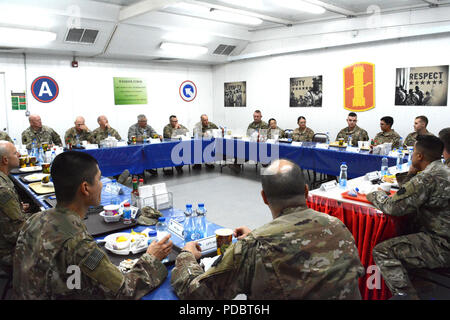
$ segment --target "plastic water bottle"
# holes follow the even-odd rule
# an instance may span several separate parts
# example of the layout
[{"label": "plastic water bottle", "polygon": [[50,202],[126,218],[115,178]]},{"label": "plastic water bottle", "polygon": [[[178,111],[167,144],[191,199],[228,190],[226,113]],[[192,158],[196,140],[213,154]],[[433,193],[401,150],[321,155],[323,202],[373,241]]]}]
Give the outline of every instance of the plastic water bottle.
[{"label": "plastic water bottle", "polygon": [[400,148],[397,153],[397,157],[396,166],[397,170],[399,170],[399,172],[402,168],[403,158],[403,153],[401,148]]},{"label": "plastic water bottle", "polygon": [[388,174],[388,159],[387,157],[383,157],[382,159],[381,170],[381,176],[389,175]]},{"label": "plastic water bottle", "polygon": [[120,188],[118,185],[116,180],[114,179],[110,182],[112,183],[107,184],[105,188],[105,191],[111,195],[111,199],[110,204],[116,204],[116,205],[120,203],[119,196]]},{"label": "plastic water bottle", "polygon": [[52,150],[51,157],[51,162],[54,162],[52,161],[56,158],[56,154],[55,150],[56,149]]},{"label": "plastic water bottle", "polygon": [[37,162],[41,164],[44,163],[44,154],[43,149],[44,148],[40,147],[39,150],[37,158],[36,157]]},{"label": "plastic water bottle", "polygon": [[412,161],[413,147],[408,147],[408,166],[411,166],[412,165]]},{"label": "plastic water bottle", "polygon": [[75,143],[77,148],[81,147],[80,146],[80,141],[79,134],[76,134],[76,142]]},{"label": "plastic water bottle", "polygon": [[347,186],[347,168],[348,168],[345,162],[343,162],[340,167],[339,184],[341,188],[346,188]]},{"label": "plastic water bottle", "polygon": [[199,239],[204,238],[207,236],[206,216],[206,210],[203,203],[199,203],[198,205],[197,212],[197,219],[196,217],[197,226],[196,230],[199,235]]},{"label": "plastic water bottle", "polygon": [[192,238],[192,234],[194,230],[193,219],[193,217],[192,204],[186,204],[186,209],[184,213],[185,215],[184,225],[184,229],[183,233],[185,242],[188,242],[193,240]]},{"label": "plastic water bottle", "polygon": [[37,143],[36,139],[33,139],[33,141],[31,147],[31,151],[30,156],[38,157],[36,156],[38,155],[37,148]]},{"label": "plastic water bottle", "polygon": [[128,202],[124,204],[123,213],[123,223],[126,224],[130,224],[132,222],[131,217],[131,213],[130,202],[129,204]]},{"label": "plastic water bottle", "polygon": [[143,143],[147,142],[147,130],[144,130],[142,138],[143,138],[143,142],[142,140]]},{"label": "plastic water bottle", "polygon": [[350,134],[348,138],[347,146],[352,146],[352,137]]},{"label": "plastic water bottle", "polygon": [[329,144],[330,142],[329,136],[329,132],[327,132],[326,135],[327,136],[326,139],[326,144]]},{"label": "plastic water bottle", "polygon": [[167,223],[166,225],[165,218],[163,217],[159,217],[156,226],[157,236],[158,240],[160,240],[165,236],[168,234]]}]

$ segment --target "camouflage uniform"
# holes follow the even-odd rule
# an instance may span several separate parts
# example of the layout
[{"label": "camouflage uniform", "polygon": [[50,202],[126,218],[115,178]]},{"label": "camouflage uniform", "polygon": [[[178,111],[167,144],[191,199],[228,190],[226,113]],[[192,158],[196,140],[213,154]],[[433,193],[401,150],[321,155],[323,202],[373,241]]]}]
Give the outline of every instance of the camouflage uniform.
[{"label": "camouflage uniform", "polygon": [[204,272],[190,252],[183,251],[178,255],[175,266],[172,272],[171,283],[178,296],[183,299],[231,299],[240,293],[245,293],[249,299],[362,299],[358,287],[358,278],[364,274],[364,269],[360,261],[353,237],[343,223],[336,218],[301,206],[302,207],[284,209],[280,216],[269,223],[253,231],[246,237],[231,245],[223,256],[219,257],[210,269]]},{"label": "camouflage uniform", "polygon": [[299,141],[303,142],[304,141],[308,142],[312,141],[314,135],[314,131],[307,127],[306,127],[304,131],[302,132],[301,133],[300,128],[296,128],[293,132],[292,139],[294,141]]},{"label": "camouflage uniform", "polygon": [[146,131],[146,134],[147,138],[154,138],[155,135],[159,137],[159,135],[152,127],[148,125],[147,124],[145,128],[140,127],[138,123],[137,123],[129,127],[128,134],[128,141],[132,141],[132,136],[134,136],[137,138],[143,137],[144,135],[144,131]]},{"label": "camouflage uniform", "polygon": [[415,297],[416,293],[408,277],[407,270],[417,268],[435,268],[450,267],[450,169],[443,164],[439,159],[430,164],[421,172],[404,184],[394,196],[388,197],[383,191],[376,191],[367,195],[367,199],[373,203],[375,207],[387,214],[395,216],[412,215],[412,224],[415,233],[390,239],[379,244],[373,249],[373,257],[376,264],[380,269],[382,275],[387,285],[393,294],[405,293]]},{"label": "camouflage uniform", "polygon": [[96,129],[91,133],[90,140],[91,143],[100,144],[100,140],[101,141],[107,138],[108,138],[108,134],[109,134],[117,139],[118,141],[121,140],[121,137],[117,131],[111,127],[106,130],[104,130],[100,127],[99,127]]},{"label": "camouflage uniform", "polygon": [[[408,135],[404,141],[403,146],[405,148],[408,146],[414,146],[417,138],[418,134],[417,132],[413,132],[409,134]],[[431,132],[427,131],[422,135],[432,135],[434,136]]]},{"label": "camouflage uniform", "polygon": [[12,143],[14,143],[13,141],[6,132],[2,131],[0,131],[0,140],[4,140],[8,141]]},{"label": "camouflage uniform", "polygon": [[38,148],[42,146],[42,143],[47,142],[47,143],[62,146],[62,142],[59,135],[51,128],[46,126],[42,126],[41,130],[37,131],[30,127],[25,130],[22,134],[22,144],[27,146],[26,147],[29,151],[32,145],[33,140],[36,139],[37,145],[36,147]]},{"label": "camouflage uniform", "polygon": [[202,135],[204,135],[206,131],[214,129],[219,129],[216,124],[215,124],[211,122],[208,123],[208,126],[204,126],[203,127],[202,122],[199,122],[194,126],[193,133],[195,137],[195,132],[197,131],[199,132],[201,127]]},{"label": "camouflage uniform", "polygon": [[390,132],[379,132],[374,138],[374,146],[379,145],[385,143],[392,143],[392,148],[399,148],[400,146],[400,140],[401,138],[399,134],[397,133],[392,129]]},{"label": "camouflage uniform", "polygon": [[22,212],[19,198],[12,181],[4,173],[0,171],[0,268],[7,273],[12,275],[12,259],[16,242],[20,229],[26,218],[25,214]]},{"label": "camouflage uniform", "polygon": [[[168,273],[164,265],[152,255],[144,253],[129,273],[122,274],[116,266],[112,264],[106,254],[97,245],[94,239],[89,235],[85,225],[78,214],[65,208],[56,208],[35,214],[26,221],[19,235],[14,256],[13,299],[139,299],[162,283]],[[69,278],[74,272],[68,272],[68,266],[78,266],[80,270],[80,289],[69,289],[67,284],[73,284],[73,280]]]},{"label": "camouflage uniform", "polygon": [[[174,133],[174,132],[177,134],[181,132],[182,134],[186,134],[189,130],[184,126],[180,124],[180,128],[178,129],[173,128],[171,125],[172,124],[169,124],[165,126],[163,130],[163,138],[168,139],[170,139]],[[179,131],[176,131],[177,130]]]},{"label": "camouflage uniform", "polygon": [[91,132],[89,131],[83,130],[80,134],[76,129],[76,127],[73,127],[66,131],[65,136],[65,141],[66,145],[69,143],[73,145],[76,145],[77,135],[79,136],[78,140],[79,140],[80,145],[82,141],[91,141]]},{"label": "camouflage uniform", "polygon": [[253,122],[248,125],[247,132],[250,130],[259,131],[261,129],[269,129],[269,126],[266,122],[262,121],[258,122],[260,123]]},{"label": "camouflage uniform", "polygon": [[449,167],[450,167],[450,158],[449,158],[445,160],[444,164]]},{"label": "camouflage uniform", "polygon": [[344,138],[344,141],[347,142],[350,135],[352,136],[352,145],[354,146],[358,146],[358,141],[368,141],[369,137],[367,131],[357,126],[356,125],[354,129],[350,131],[348,127],[345,128],[339,131],[335,141],[339,141],[339,138]]},{"label": "camouflage uniform", "polygon": [[279,138],[284,138],[285,134],[283,129],[282,129],[277,126],[276,129],[270,129],[269,127],[268,132],[268,139],[272,139],[273,137],[272,133],[273,131],[271,130],[279,130]]}]

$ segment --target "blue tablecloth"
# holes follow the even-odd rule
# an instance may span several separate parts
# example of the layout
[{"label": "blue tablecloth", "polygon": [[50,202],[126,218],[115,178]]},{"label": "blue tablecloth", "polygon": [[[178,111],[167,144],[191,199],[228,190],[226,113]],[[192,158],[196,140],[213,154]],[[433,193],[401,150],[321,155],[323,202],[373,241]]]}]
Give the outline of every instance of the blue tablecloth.
[{"label": "blue tablecloth", "polygon": [[[133,174],[141,173],[146,169],[150,169],[208,162],[222,160],[224,156],[228,158],[236,158],[264,163],[269,163],[272,159],[283,158],[291,160],[304,169],[312,170],[321,173],[338,176],[340,172],[340,166],[342,162],[347,162],[349,179],[364,175],[368,172],[380,170],[382,156],[370,154],[366,150],[358,153],[348,152],[344,148],[331,147],[327,149],[316,148],[316,143],[305,143],[301,146],[294,146],[284,143],[276,144],[251,142],[242,140],[217,138],[209,140],[168,141],[154,144],[140,144],[131,146],[89,150],[82,150],[96,157],[103,176],[111,176],[120,174],[123,170],[127,169]],[[390,167],[396,164],[396,158],[387,156]],[[407,161],[406,157],[403,161]]]}]

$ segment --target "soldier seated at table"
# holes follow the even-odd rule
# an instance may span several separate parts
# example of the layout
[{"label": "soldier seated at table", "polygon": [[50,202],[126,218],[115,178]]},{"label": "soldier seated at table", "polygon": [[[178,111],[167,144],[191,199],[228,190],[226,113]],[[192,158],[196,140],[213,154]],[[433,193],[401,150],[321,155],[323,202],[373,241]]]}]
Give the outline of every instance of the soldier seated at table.
[{"label": "soldier seated at table", "polygon": [[394,120],[393,118],[389,116],[385,116],[380,119],[380,127],[382,131],[380,132],[374,137],[373,142],[373,146],[379,145],[385,143],[392,143],[392,149],[399,148],[401,145],[400,141],[401,139],[400,135],[393,129],[392,128],[393,122],[394,124]]},{"label": "soldier seated at table", "polygon": [[[163,138],[166,139],[171,139],[173,136],[184,135],[190,131],[184,126],[178,123],[178,119],[175,115],[171,115],[169,118],[170,123],[165,126],[163,130]],[[182,173],[183,171],[182,166],[177,166],[175,167],[178,173]]]},{"label": "soldier seated at table", "polygon": [[443,155],[445,163],[449,168],[450,166],[450,127],[449,127],[442,129],[439,133],[439,137],[444,144]]},{"label": "soldier seated at table", "polygon": [[336,137],[336,141],[340,140],[339,139],[339,138],[343,138],[345,142],[347,142],[350,135],[352,138],[352,145],[354,146],[358,146],[358,141],[368,141],[369,137],[367,131],[357,126],[357,114],[353,112],[348,113],[347,121],[348,127],[341,129]]},{"label": "soldier seated at table", "polygon": [[375,246],[372,252],[375,263],[379,268],[385,282],[395,297],[415,299],[419,297],[408,276],[408,270],[424,268],[434,269],[450,267],[450,169],[442,163],[441,158],[443,147],[442,141],[438,137],[427,135],[423,136],[419,135],[415,144],[412,162],[409,172],[413,177],[403,184],[395,195],[389,196],[383,191],[377,191],[367,194],[367,199],[372,202],[375,207],[387,214],[394,216],[410,215],[412,219],[412,233],[387,240]]},{"label": "soldier seated at table", "polygon": [[119,141],[121,138],[120,134],[114,129],[113,129],[109,123],[108,118],[104,115],[100,115],[97,119],[97,121],[99,125],[99,127],[95,129],[92,133],[90,138],[91,142],[92,143],[101,145],[100,144],[100,142],[105,139],[111,136],[115,138]]},{"label": "soldier seated at table", "polygon": [[262,129],[269,129],[269,125],[264,121],[262,121],[262,114],[260,110],[255,110],[253,114],[253,117],[254,121],[249,124],[247,130],[247,135],[250,136],[253,132],[258,131]]},{"label": "soldier seated at table", "polygon": [[13,183],[8,176],[11,170],[19,167],[19,154],[13,144],[7,141],[0,141],[0,269],[9,276],[12,276],[12,262],[14,250],[20,229],[28,217],[25,213],[29,208],[28,204],[21,203]]},{"label": "soldier seated at table", "polygon": [[[202,137],[207,137],[211,138],[210,134],[211,130],[215,129],[219,129],[217,125],[212,122],[210,122],[208,117],[206,114],[202,114],[200,118],[200,122],[196,123],[193,130],[193,134],[195,138]],[[214,168],[214,164],[210,163],[205,163],[205,165],[208,169],[212,169]],[[201,164],[194,164],[193,168],[196,169],[201,169]]]},{"label": "soldier seated at table", "polygon": [[32,147],[33,140],[36,142],[36,147],[39,148],[45,143],[62,146],[62,142],[60,136],[52,128],[42,125],[41,118],[39,115],[34,114],[29,116],[29,121],[30,127],[22,132],[22,144],[24,144],[29,151]]},{"label": "soldier seated at table", "polygon": [[34,215],[26,221],[19,235],[14,256],[13,289],[13,299],[138,299],[150,292],[162,283],[168,274],[167,269],[161,262],[170,252],[172,245],[168,235],[159,242],[153,241],[131,270],[123,275],[111,262],[105,252],[99,248],[96,242],[88,232],[83,220],[89,206],[96,206],[100,204],[102,187],[101,176],[97,161],[87,153],[69,151],[58,155],[52,165],[51,175],[55,188],[57,203],[55,208]]},{"label": "soldier seated at table", "polygon": [[271,118],[268,123],[269,123],[269,127],[267,139],[274,139],[277,134],[278,134],[278,138],[284,138],[284,134],[285,136],[284,130],[277,126],[277,122],[276,120],[277,119]]},{"label": "soldier seated at table", "polygon": [[91,132],[87,126],[85,125],[85,121],[84,117],[80,116],[76,117],[75,122],[74,121],[75,126],[67,130],[64,137],[66,145],[70,144],[74,146],[75,146],[82,143],[82,141],[90,141],[91,137]]},{"label": "soldier seated at table", "polygon": [[405,149],[409,146],[414,146],[416,139],[418,135],[434,135],[426,129],[426,128],[428,124],[428,119],[427,117],[422,115],[423,116],[418,116],[415,118],[413,128],[414,126],[414,132],[413,132],[409,134],[408,135],[404,141],[403,146]]},{"label": "soldier seated at table", "polygon": [[183,299],[232,299],[238,294],[245,294],[250,299],[361,299],[358,283],[358,278],[364,274],[364,269],[360,261],[353,236],[341,221],[331,216],[307,208],[306,201],[308,190],[302,171],[297,165],[287,160],[282,159],[273,162],[262,174],[262,199],[272,213],[273,221],[252,231],[246,227],[239,227],[233,232],[238,241],[230,246],[213,264],[211,268],[205,272],[196,260],[201,257],[200,248],[197,242],[188,242],[178,256],[172,274],[171,283],[178,296]]},{"label": "soldier seated at table", "polygon": [[297,120],[298,128],[296,128],[293,132],[292,140],[294,141],[307,142],[311,142],[314,136],[314,131],[306,126],[306,118],[303,116],[299,116]]},{"label": "soldier seated at table", "polygon": [[136,142],[143,142],[144,139],[157,138],[159,138],[161,141],[163,137],[156,132],[151,126],[147,124],[147,119],[145,115],[141,114],[137,116],[137,123],[136,123],[129,127],[128,134],[128,141],[131,142],[133,136],[136,137]]}]

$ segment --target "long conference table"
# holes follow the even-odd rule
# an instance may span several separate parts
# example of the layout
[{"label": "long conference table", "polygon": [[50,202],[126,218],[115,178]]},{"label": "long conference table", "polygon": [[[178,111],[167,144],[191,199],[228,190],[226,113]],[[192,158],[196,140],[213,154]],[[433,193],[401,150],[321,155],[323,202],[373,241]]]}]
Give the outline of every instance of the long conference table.
[{"label": "long conference table", "polygon": [[[281,143],[259,143],[236,139],[213,139],[174,141],[165,141],[160,143],[142,144],[111,148],[83,150],[96,158],[103,176],[112,176],[120,174],[123,170],[127,169],[133,174],[138,174],[147,169],[151,169],[208,162],[221,161],[225,158],[237,158],[239,162],[250,160],[257,162],[266,163],[278,158],[288,159],[298,164],[301,168],[331,175],[339,175],[341,162],[346,162],[348,166],[348,173],[349,179],[363,176],[368,172],[379,170],[382,156],[369,154],[368,152],[348,152],[340,148],[332,148],[328,149],[316,148],[314,143],[304,143],[300,146]],[[354,236],[362,263],[366,269],[373,265],[372,250],[377,243],[396,236],[397,230],[395,220],[377,210],[373,206],[344,200],[337,195],[329,196],[330,193],[314,190],[308,200],[308,206],[318,211],[332,215],[340,219],[347,227]],[[371,274],[369,273],[360,279],[360,291],[364,300],[381,300],[390,298],[391,294],[381,278],[381,287],[371,288],[367,281]],[[169,275],[162,285],[144,297],[144,299],[178,299],[170,286],[170,277],[173,266],[168,266]],[[20,181],[17,176],[12,179],[23,189],[44,209],[50,208],[43,197],[37,195],[24,183]],[[102,205],[109,204],[108,194],[102,191]],[[220,226],[210,223],[208,235]],[[388,156],[389,166],[395,165],[396,159]],[[129,197],[129,188],[123,188],[128,191],[121,197]],[[164,216],[169,216],[171,211],[163,211]],[[101,180],[105,183],[109,180]],[[137,232],[143,226],[139,226]]]},{"label": "long conference table", "polygon": [[[159,143],[130,145],[121,147],[96,149],[82,150],[96,158],[103,176],[111,176],[118,175],[127,169],[133,174],[138,174],[148,169],[153,169],[183,165],[199,164],[209,162],[221,161],[225,158],[237,158],[239,162],[251,160],[256,162],[267,163],[278,158],[288,159],[299,165],[302,169],[311,170],[316,172],[335,176],[339,176],[341,163],[346,162],[348,169],[348,178],[352,179],[364,175],[368,172],[379,170],[381,165],[381,160],[384,156],[371,154],[367,151],[353,152],[347,152],[345,148],[331,147],[329,149],[317,148],[317,143],[303,142],[301,146],[293,145],[286,143],[260,143],[237,139],[214,138],[216,139],[197,139],[178,141],[164,141]],[[388,157],[389,166],[395,166],[396,158]]]}]

